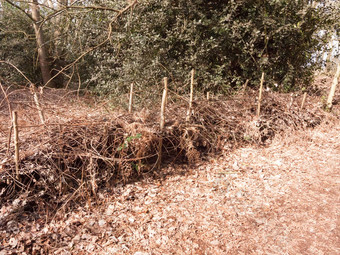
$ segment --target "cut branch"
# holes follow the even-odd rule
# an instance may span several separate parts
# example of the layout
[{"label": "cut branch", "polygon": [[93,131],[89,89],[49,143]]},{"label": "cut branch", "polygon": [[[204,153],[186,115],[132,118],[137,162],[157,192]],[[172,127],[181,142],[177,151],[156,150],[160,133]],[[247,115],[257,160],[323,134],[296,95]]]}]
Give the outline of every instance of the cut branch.
[{"label": "cut branch", "polygon": [[264,79],[264,72],[262,72],[260,87],[259,91],[258,104],[257,111],[257,115],[255,116],[259,117],[260,115],[261,104],[262,96],[263,87]]},{"label": "cut branch", "polygon": [[16,179],[19,180],[19,145],[19,134],[18,129],[17,112],[15,111],[14,110],[12,114],[13,118],[13,122],[14,136],[15,156],[14,161],[15,159],[16,173]]},{"label": "cut branch", "polygon": [[132,111],[133,97],[133,91],[134,83],[131,83],[130,92],[129,101],[129,105],[128,112],[131,113]]},{"label": "cut branch", "polygon": [[340,62],[338,62],[337,66],[337,70],[334,77],[330,91],[327,102],[327,108],[330,109],[332,108],[333,104],[333,100],[337,84],[338,84],[338,79],[340,75]]},{"label": "cut branch", "polygon": [[31,84],[31,92],[33,95],[34,101],[36,105],[39,115],[40,120],[43,125],[45,124],[45,119],[43,110],[40,104],[36,90],[36,88],[34,84]]},{"label": "cut branch", "polygon": [[191,114],[192,110],[193,95],[194,85],[194,80],[195,70],[193,69],[192,68],[191,75],[190,92],[189,107],[188,109],[186,121],[189,121],[190,119]]}]

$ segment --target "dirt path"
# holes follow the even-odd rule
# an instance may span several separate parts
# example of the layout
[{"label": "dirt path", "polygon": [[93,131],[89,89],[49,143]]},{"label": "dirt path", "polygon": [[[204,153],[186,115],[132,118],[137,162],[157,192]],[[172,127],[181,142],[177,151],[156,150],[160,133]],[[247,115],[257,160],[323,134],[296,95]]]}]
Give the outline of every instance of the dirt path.
[{"label": "dirt path", "polygon": [[[331,126],[323,125],[313,130],[291,134],[276,140],[267,148],[241,148],[229,155],[202,164],[192,169],[182,169],[184,175],[173,175],[162,182],[154,181],[132,184],[116,189],[114,195],[102,194],[103,205],[92,209],[83,208],[66,215],[63,220],[54,221],[47,225],[40,224],[18,234],[16,238],[22,241],[31,239],[40,244],[38,248],[56,254],[133,254],[137,255],[150,254],[340,254],[340,122]],[[12,241],[12,246],[20,246]]]},{"label": "dirt path", "polygon": [[[131,185],[122,190],[123,194],[103,208],[104,215],[110,215],[103,218],[102,226],[112,232],[111,236],[112,244],[103,243],[104,251],[112,253],[133,253],[140,251],[152,254],[294,254],[340,254],[340,248],[340,136],[340,126],[320,128],[283,139],[278,139],[267,149],[242,148],[232,154],[202,165],[184,177],[180,176],[171,177],[160,185]],[[93,216],[94,221],[100,222],[101,215]]]}]

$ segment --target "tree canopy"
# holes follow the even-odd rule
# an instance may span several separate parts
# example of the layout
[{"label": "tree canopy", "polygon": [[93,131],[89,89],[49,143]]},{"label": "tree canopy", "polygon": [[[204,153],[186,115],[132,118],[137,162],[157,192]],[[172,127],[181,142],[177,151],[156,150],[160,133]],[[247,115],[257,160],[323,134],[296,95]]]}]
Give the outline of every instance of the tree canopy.
[{"label": "tree canopy", "polygon": [[[57,86],[64,87],[73,82],[102,93],[123,93],[132,81],[145,91],[154,91],[163,76],[169,76],[172,86],[178,91],[186,89],[184,85],[189,78],[189,70],[196,68],[198,89],[223,92],[240,87],[248,78],[251,85],[257,85],[261,72],[265,72],[268,85],[281,90],[289,90],[294,89],[310,80],[314,71],[320,67],[322,51],[332,35],[339,33],[339,7],[337,1],[277,0],[226,0],[222,1],[188,0],[167,0],[115,1],[97,0],[77,1],[18,1],[2,0],[0,18],[0,60],[11,62],[35,82],[46,83],[41,78],[41,68],[37,63],[42,60],[38,56],[39,45],[33,28],[36,24],[44,35],[44,46],[47,52],[51,75]],[[8,67],[1,67],[0,78],[18,82],[21,78]],[[35,2],[39,7],[41,17],[39,21],[32,19],[32,4]]]}]

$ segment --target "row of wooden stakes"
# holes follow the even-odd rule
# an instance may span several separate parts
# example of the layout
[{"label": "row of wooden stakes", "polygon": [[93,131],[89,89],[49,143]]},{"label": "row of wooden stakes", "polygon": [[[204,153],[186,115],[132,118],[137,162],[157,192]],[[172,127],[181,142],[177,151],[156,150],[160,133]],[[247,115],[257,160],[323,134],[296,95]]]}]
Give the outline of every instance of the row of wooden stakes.
[{"label": "row of wooden stakes", "polygon": [[[16,111],[12,111],[12,125],[10,130],[9,139],[9,144],[10,144],[12,129],[14,133],[14,137],[15,157],[14,155],[16,170],[16,174],[17,180],[19,177],[19,142],[18,119],[18,115]],[[162,97],[160,116],[160,131],[163,132],[165,123],[165,112],[167,99],[168,89],[168,78],[165,76],[163,80],[164,86]],[[326,107],[330,110],[332,108],[332,104],[336,88],[340,74],[340,63],[338,63],[336,73],[334,78],[332,84],[328,98]],[[189,123],[192,112],[192,106],[194,90],[194,83],[195,71],[194,69],[191,70],[190,91],[189,103],[187,112],[186,121]],[[42,125],[45,125],[45,121],[44,112],[39,101],[36,89],[34,85],[32,84],[30,89],[39,114],[39,117]],[[262,95],[263,91],[264,77],[264,71],[261,77],[258,100],[256,116],[257,118],[260,116]],[[132,113],[133,102],[134,86],[132,82],[130,89],[129,101],[128,112]],[[161,164],[162,150],[163,140],[164,139],[160,138],[158,152],[159,152],[157,164],[160,169]],[[300,108],[303,109],[307,96],[307,92],[305,92],[302,100]],[[247,85],[249,80],[247,80],[244,86],[245,88]],[[207,94],[207,98],[209,101],[209,91]],[[9,151],[9,145],[8,148]]]}]

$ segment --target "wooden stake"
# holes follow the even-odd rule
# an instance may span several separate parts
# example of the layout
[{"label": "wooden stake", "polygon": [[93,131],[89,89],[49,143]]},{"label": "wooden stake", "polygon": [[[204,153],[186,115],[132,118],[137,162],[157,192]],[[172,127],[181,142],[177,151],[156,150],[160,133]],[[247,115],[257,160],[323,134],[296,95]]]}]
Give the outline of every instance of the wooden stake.
[{"label": "wooden stake", "polygon": [[165,123],[165,111],[167,98],[167,94],[168,78],[166,77],[164,77],[164,86],[162,99],[161,108],[160,128],[162,132],[163,131]]},{"label": "wooden stake", "polygon": [[330,111],[331,110],[333,105],[332,104],[336,88],[336,87],[338,83],[338,79],[340,75],[340,60],[337,65],[337,68],[336,73],[334,77],[330,91],[327,102],[327,107]]},{"label": "wooden stake", "polygon": [[33,95],[34,101],[38,110],[39,115],[41,123],[44,125],[45,124],[45,120],[44,113],[39,101],[35,86],[34,84],[31,84],[31,92]]},{"label": "wooden stake", "polygon": [[[12,121],[12,109],[11,104],[8,98],[8,96],[3,86],[0,81],[0,87],[2,91],[7,102],[9,114],[10,116],[10,121]],[[10,151],[11,138],[12,134],[13,124],[10,128],[8,135],[7,151],[7,155],[9,155]]]},{"label": "wooden stake", "polygon": [[302,110],[304,106],[306,100],[307,94],[307,92],[304,92],[303,99],[302,100],[300,109]]},{"label": "wooden stake", "polygon": [[246,90],[247,86],[249,82],[249,79],[247,79],[243,87],[242,95],[243,94],[244,94]]},{"label": "wooden stake", "polygon": [[294,93],[291,93],[291,96],[289,105],[288,109],[290,110],[291,109],[293,105],[294,100],[293,96],[294,98]]},{"label": "wooden stake", "polygon": [[15,158],[16,174],[16,178],[18,181],[19,177],[19,137],[18,126],[17,115],[17,111],[13,111],[12,113],[13,119],[14,138],[15,154]]},{"label": "wooden stake", "polygon": [[262,72],[260,87],[259,94],[258,102],[257,113],[257,117],[261,116],[260,115],[261,102],[262,96],[263,87],[264,79],[264,72]]},{"label": "wooden stake", "polygon": [[194,81],[195,70],[193,69],[192,69],[191,73],[191,77],[190,92],[190,99],[189,106],[191,109],[192,105],[193,97]]},{"label": "wooden stake", "polygon": [[130,90],[129,105],[128,112],[131,113],[132,111],[133,97],[133,89],[134,85],[135,84],[131,83]]},{"label": "wooden stake", "polygon": [[211,93],[207,92],[206,97],[209,102],[210,99],[210,94]]},{"label": "wooden stake", "polygon": [[190,119],[192,108],[193,97],[194,83],[194,79],[195,71],[193,68],[191,72],[191,76],[190,93],[189,105],[186,121],[189,121]]},{"label": "wooden stake", "polygon": [[[7,155],[11,154],[10,153],[11,138],[12,136],[13,125],[12,124],[9,130],[8,136],[7,147]],[[11,114],[12,116],[12,111]],[[12,119],[11,120],[12,122]]]},{"label": "wooden stake", "polygon": [[160,128],[161,134],[158,147],[158,153],[157,168],[160,169],[161,167],[162,150],[162,146],[163,142],[162,135],[164,129],[165,121],[165,112],[167,97],[167,93],[168,81],[167,77],[164,77],[164,86],[162,98],[161,109],[160,124]]}]

